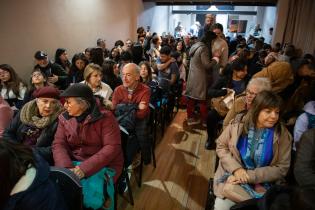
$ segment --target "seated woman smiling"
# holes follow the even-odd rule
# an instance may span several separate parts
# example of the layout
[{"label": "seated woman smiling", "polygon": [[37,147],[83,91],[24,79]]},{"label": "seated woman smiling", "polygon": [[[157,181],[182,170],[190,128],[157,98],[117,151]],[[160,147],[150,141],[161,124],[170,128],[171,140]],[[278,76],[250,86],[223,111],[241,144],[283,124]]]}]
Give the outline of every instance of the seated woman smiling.
[{"label": "seated woman smiling", "polygon": [[219,165],[216,171],[214,179],[214,192],[217,197],[215,203],[215,209],[220,210],[228,209],[236,203],[249,199],[262,197],[272,184],[281,182],[288,171],[290,164],[292,137],[284,126],[279,121],[279,116],[281,101],[277,95],[269,91],[261,91],[255,98],[252,107],[245,116],[239,115],[230,123],[217,140],[217,146],[216,151],[219,158]]}]

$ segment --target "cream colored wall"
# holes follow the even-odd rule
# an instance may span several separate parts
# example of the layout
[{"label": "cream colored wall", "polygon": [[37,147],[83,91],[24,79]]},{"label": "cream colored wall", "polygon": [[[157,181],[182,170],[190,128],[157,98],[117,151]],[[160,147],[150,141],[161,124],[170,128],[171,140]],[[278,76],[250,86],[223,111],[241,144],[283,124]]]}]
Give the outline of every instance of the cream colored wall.
[{"label": "cream colored wall", "polygon": [[283,41],[283,35],[285,30],[287,18],[288,18],[289,4],[287,0],[278,0],[277,7],[276,15],[276,19],[275,24],[273,37],[272,42],[273,45],[278,42],[282,43]]},{"label": "cream colored wall", "polygon": [[12,65],[24,80],[28,80],[28,76],[31,71],[34,64],[33,56],[36,50],[41,49],[47,52],[52,59],[56,49],[60,47],[67,48],[70,60],[74,53],[83,51],[87,47],[95,46],[97,38],[103,38],[107,40],[107,47],[111,48],[116,40],[120,39],[124,40],[129,37],[136,39],[137,18],[143,8],[142,0],[24,0],[1,0],[0,13],[0,24],[1,28],[0,37],[0,63],[7,63]]}]

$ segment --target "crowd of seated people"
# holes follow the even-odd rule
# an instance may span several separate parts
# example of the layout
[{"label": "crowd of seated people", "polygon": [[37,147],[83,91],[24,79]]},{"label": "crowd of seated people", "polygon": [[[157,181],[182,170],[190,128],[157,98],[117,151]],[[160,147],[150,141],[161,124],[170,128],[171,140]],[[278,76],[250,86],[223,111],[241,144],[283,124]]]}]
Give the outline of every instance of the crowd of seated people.
[{"label": "crowd of seated people", "polygon": [[[60,47],[56,51],[54,61],[49,60],[48,54],[41,50],[35,52],[34,57],[36,64],[30,73],[29,87],[22,81],[13,67],[8,64],[0,64],[0,160],[4,163],[9,155],[14,158],[25,157],[25,161],[18,160],[7,163],[6,169],[15,174],[2,194],[0,206],[11,210],[10,205],[16,205],[14,186],[21,178],[37,171],[37,175],[31,176],[41,176],[42,170],[48,170],[46,164],[70,169],[80,180],[87,180],[110,169],[116,173],[111,178],[116,184],[124,166],[129,167],[139,151],[144,165],[151,162],[152,140],[149,136],[150,105],[156,108],[161,108],[161,104],[166,103],[166,120],[170,118],[177,100],[184,95],[187,108],[187,126],[201,125],[201,129],[207,129],[206,149],[216,149],[219,164],[214,179],[215,209],[228,209],[233,205],[251,199],[262,199],[265,193],[276,184],[284,184],[288,174],[295,177],[296,183],[285,183],[315,189],[314,155],[315,101],[314,88],[315,69],[314,56],[309,54],[304,56],[292,45],[286,45],[282,50],[281,45],[271,46],[265,43],[263,38],[252,37],[248,40],[241,36],[232,39],[224,36],[222,24],[215,23],[215,17],[207,15],[202,36],[198,38],[187,36],[179,38],[148,33],[141,27],[137,30],[138,40],[126,39],[125,43],[119,39],[111,50],[107,50],[105,39],[97,39],[95,47],[88,47],[82,52],[76,52],[70,60],[66,49]],[[130,136],[124,149],[119,125],[126,128]],[[40,185],[49,185],[51,193],[56,191],[46,179]],[[63,204],[56,192],[55,202],[63,209]],[[28,192],[33,185],[28,185],[23,191]],[[230,101],[228,106],[225,100],[231,94]],[[220,103],[210,103],[217,98]]]}]

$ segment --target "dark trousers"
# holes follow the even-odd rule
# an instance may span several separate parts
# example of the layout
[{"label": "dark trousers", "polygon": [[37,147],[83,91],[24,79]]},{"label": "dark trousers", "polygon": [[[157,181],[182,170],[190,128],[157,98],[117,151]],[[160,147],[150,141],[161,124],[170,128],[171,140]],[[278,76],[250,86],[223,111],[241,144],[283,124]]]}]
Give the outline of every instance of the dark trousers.
[{"label": "dark trousers", "polygon": [[216,110],[212,109],[208,112],[207,121],[207,129],[208,137],[207,141],[213,143],[217,137],[218,130],[220,126],[219,127],[219,122],[225,118],[221,116],[220,116],[218,112]]}]

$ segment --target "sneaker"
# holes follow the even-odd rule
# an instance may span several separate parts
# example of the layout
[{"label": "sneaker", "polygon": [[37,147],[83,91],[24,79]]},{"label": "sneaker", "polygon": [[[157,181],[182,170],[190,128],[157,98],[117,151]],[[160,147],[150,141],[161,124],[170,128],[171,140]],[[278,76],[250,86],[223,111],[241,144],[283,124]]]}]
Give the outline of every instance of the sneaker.
[{"label": "sneaker", "polygon": [[189,126],[199,124],[200,122],[200,120],[199,119],[189,118],[187,119],[187,123]]}]

